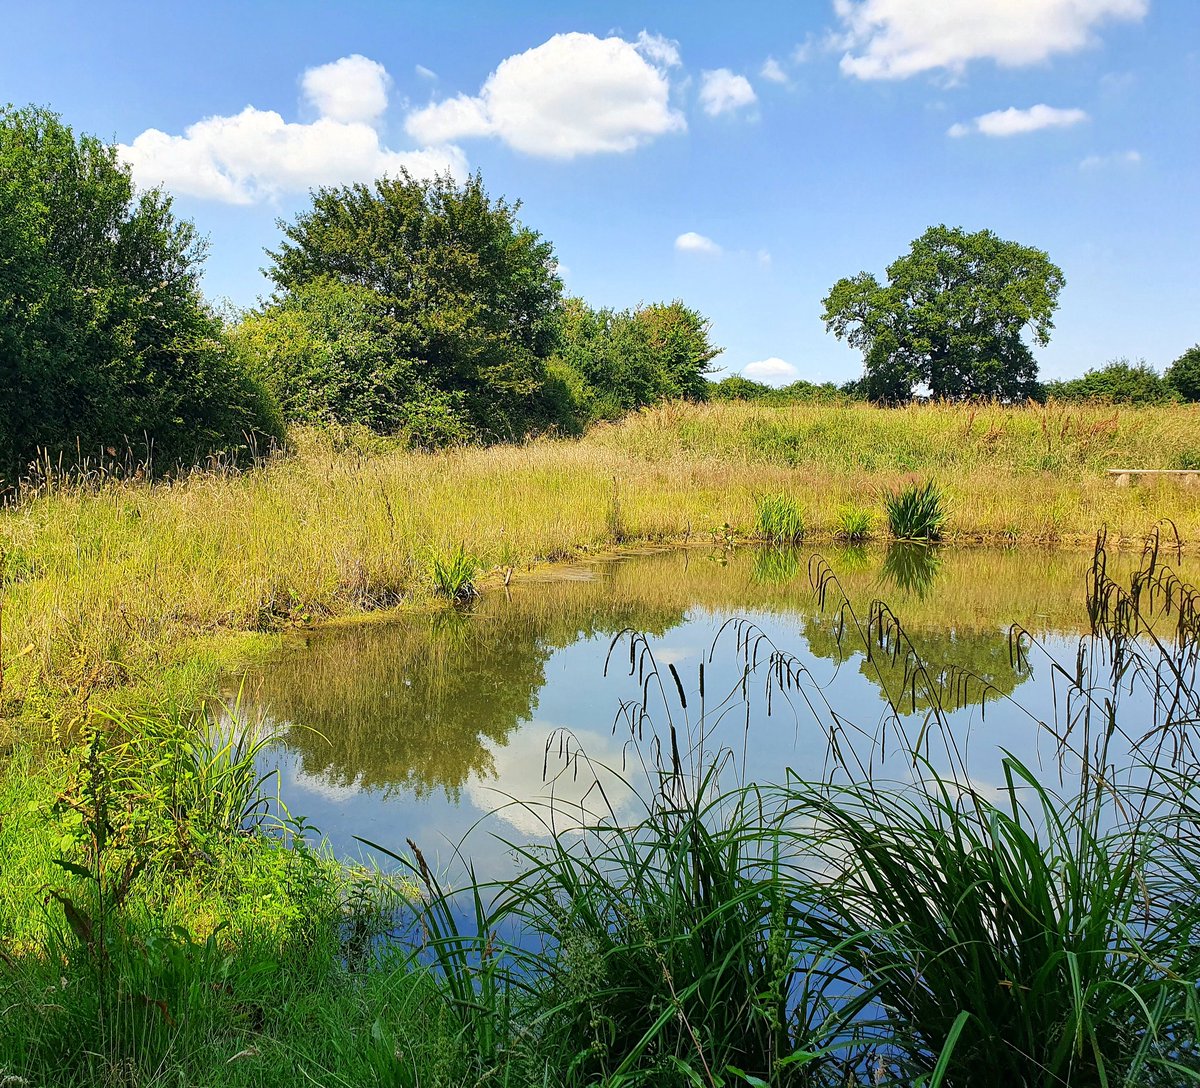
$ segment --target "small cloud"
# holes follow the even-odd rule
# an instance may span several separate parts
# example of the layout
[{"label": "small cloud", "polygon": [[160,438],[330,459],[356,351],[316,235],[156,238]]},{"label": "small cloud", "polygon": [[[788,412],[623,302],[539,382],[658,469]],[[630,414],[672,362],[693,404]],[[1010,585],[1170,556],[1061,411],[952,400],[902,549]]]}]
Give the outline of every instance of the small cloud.
[{"label": "small cloud", "polygon": [[709,116],[718,116],[753,104],[758,99],[748,79],[725,68],[703,71],[699,98],[703,109]]},{"label": "small cloud", "polygon": [[789,80],[786,72],[780,63],[773,57],[769,56],[764,63],[760,71],[760,77],[768,81],[779,84],[786,84]]},{"label": "small cloud", "polygon": [[638,35],[634,43],[634,48],[655,65],[662,67],[678,67],[682,64],[678,43],[661,35],[652,34],[643,29]]},{"label": "small cloud", "polygon": [[320,117],[346,124],[358,122],[374,123],[387,107],[390,78],[382,65],[357,53],[330,63],[310,68],[303,73],[301,84],[304,96],[316,109]]},{"label": "small cloud", "polygon": [[414,69],[416,74],[420,77],[427,80],[434,81],[438,78],[437,73],[421,64],[417,64]]},{"label": "small cloud", "polygon": [[683,115],[669,105],[671,87],[666,71],[680,63],[676,44],[643,31],[635,42],[580,33],[557,34],[540,45],[502,60],[474,97],[462,94],[410,112],[405,123],[408,134],[423,144],[442,144],[469,137],[494,136],[519,152],[547,158],[570,159],[580,155],[631,151],[665,134],[687,129]]},{"label": "small cloud", "polygon": [[1142,160],[1141,154],[1136,150],[1131,149],[1123,152],[1118,152],[1105,155],[1092,154],[1086,157],[1080,161],[1080,168],[1084,170],[1094,170],[1109,167],[1130,167],[1139,165]]},{"label": "small cloud", "polygon": [[761,266],[767,267],[771,265],[772,261],[772,255],[767,249],[759,249],[756,254],[756,258]]},{"label": "small cloud", "polygon": [[749,363],[741,371],[742,376],[752,380],[762,382],[769,385],[780,386],[796,381],[800,376],[798,369],[791,364],[777,357],[771,357],[766,359]]},{"label": "small cloud", "polygon": [[1025,134],[1043,129],[1069,127],[1086,121],[1090,118],[1085,111],[1075,108],[1059,108],[1039,104],[1026,109],[1010,108],[980,115],[968,123],[956,123],[946,131],[949,136],[958,138],[975,133],[991,137],[1006,137]]},{"label": "small cloud", "polygon": [[716,255],[722,252],[721,247],[710,238],[695,232],[690,231],[679,235],[675,240],[674,245],[676,250],[682,252]]},{"label": "small cloud", "polygon": [[818,46],[813,34],[809,32],[803,41],[795,46],[791,54],[792,62],[799,65],[807,63],[815,56],[818,50]]}]

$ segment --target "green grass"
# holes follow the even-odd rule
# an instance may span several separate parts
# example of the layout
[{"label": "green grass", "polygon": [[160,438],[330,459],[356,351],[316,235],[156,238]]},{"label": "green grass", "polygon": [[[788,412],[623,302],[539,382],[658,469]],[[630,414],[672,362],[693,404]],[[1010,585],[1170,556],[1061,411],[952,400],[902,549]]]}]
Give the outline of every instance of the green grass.
[{"label": "green grass", "polygon": [[480,560],[467,552],[461,543],[455,550],[443,553],[435,551],[430,555],[430,575],[435,592],[439,595],[460,603],[470,600],[479,594],[476,583],[481,567]]},{"label": "green grass", "polygon": [[850,544],[862,543],[870,538],[874,523],[874,517],[871,511],[860,507],[849,505],[838,511],[834,535],[837,539]]},{"label": "green grass", "polygon": [[757,500],[755,534],[757,538],[773,544],[796,544],[803,540],[806,530],[804,516],[795,499],[785,493],[764,495]]}]

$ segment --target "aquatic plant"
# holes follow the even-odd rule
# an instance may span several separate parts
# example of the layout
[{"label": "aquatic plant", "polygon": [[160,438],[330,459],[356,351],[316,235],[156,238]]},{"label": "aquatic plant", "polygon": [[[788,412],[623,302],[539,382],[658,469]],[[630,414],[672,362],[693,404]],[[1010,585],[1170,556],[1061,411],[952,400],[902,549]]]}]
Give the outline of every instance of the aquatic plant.
[{"label": "aquatic plant", "polygon": [[439,594],[459,603],[467,602],[478,596],[475,580],[481,568],[479,559],[466,551],[461,543],[454,551],[431,551],[429,563],[429,572],[435,591]]},{"label": "aquatic plant", "polygon": [[922,484],[911,483],[900,489],[885,493],[884,502],[889,528],[893,536],[901,540],[918,540],[935,541],[940,539],[947,520],[944,497],[939,487],[931,478]]}]

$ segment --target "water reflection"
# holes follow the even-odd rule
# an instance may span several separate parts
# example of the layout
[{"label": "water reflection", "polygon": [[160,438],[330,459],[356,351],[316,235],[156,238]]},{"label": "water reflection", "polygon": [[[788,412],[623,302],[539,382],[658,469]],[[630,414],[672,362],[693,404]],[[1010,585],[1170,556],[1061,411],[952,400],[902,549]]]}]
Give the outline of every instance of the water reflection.
[{"label": "water reflection", "polygon": [[915,541],[896,541],[889,546],[883,562],[882,574],[897,590],[924,598],[929,594],[940,567],[940,554],[937,546]]},{"label": "water reflection", "polygon": [[[1015,750],[1036,765],[1039,751],[1028,717],[1003,702],[1021,686],[1024,705],[1051,705],[1047,670],[1016,670],[1010,658],[1008,627],[1018,621],[1050,642],[1065,661],[1087,621],[1084,597],[1085,553],[1029,553],[959,550],[899,559],[874,549],[848,548],[827,553],[837,587],[822,610],[809,583],[811,552],[664,553],[598,563],[554,581],[517,581],[510,595],[492,592],[469,614],[400,615],[387,622],[310,633],[248,683],[252,698],[284,732],[285,746],[276,752],[285,801],[323,830],[339,852],[358,853],[355,835],[395,846],[412,836],[429,853],[434,842],[456,843],[485,813],[502,808],[491,829],[518,840],[545,832],[551,798],[561,813],[584,823],[595,797],[592,773],[558,758],[564,735],[596,765],[615,768],[605,780],[606,803],[618,810],[635,802],[639,770],[629,763],[628,735],[613,726],[619,705],[645,698],[641,676],[603,675],[613,636],[627,629],[646,633],[663,674],[675,664],[689,706],[680,721],[694,727],[701,662],[705,664],[709,704],[743,688],[741,665],[728,640],[713,653],[713,638],[730,617],[749,616],[771,640],[803,661],[812,691],[766,718],[760,688],[716,713],[721,743],[738,750],[747,780],[781,781],[787,767],[808,778],[827,773],[829,721],[820,720],[823,705],[869,733],[895,709],[919,730],[921,718],[935,703],[960,707],[950,716],[965,739],[989,699],[987,746]],[[916,678],[907,648],[870,602],[886,597],[926,670]],[[504,851],[493,845],[471,853],[480,875],[505,869]],[[869,645],[846,627],[850,613],[871,624]],[[844,594],[847,610],[829,607]]]}]

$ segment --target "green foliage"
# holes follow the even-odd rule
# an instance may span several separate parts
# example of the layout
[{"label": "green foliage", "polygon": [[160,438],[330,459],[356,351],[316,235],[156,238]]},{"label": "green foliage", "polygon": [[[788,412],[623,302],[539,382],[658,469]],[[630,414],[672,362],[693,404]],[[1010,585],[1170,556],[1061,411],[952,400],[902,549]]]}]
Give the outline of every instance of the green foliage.
[{"label": "green foliage", "polygon": [[12,485],[41,449],[49,460],[105,462],[130,455],[145,470],[169,471],[177,462],[187,466],[215,451],[231,452],[283,438],[278,415],[269,397],[226,346],[219,321],[204,307],[197,283],[204,249],[191,224],[174,218],[169,198],[154,190],[135,195],[127,168],[118,162],[115,149],[90,136],[77,136],[53,114],[40,108],[0,108],[0,391],[0,492]]},{"label": "green foliage", "polygon": [[940,539],[947,517],[942,493],[933,480],[928,480],[923,484],[911,483],[897,490],[885,494],[884,501],[889,528],[893,536],[900,540],[914,540],[935,541]]},{"label": "green foliage", "polygon": [[317,190],[311,208],[281,226],[285,236],[267,272],[278,288],[274,301],[249,321],[243,338],[271,386],[278,389],[292,418],[361,423],[383,433],[411,433],[420,445],[459,440],[466,434],[483,439],[512,438],[556,422],[551,416],[557,405],[546,366],[556,342],[560,287],[551,246],[515,218],[519,206],[489,197],[478,173],[459,186],[447,176],[424,182],[403,173],[374,183]]},{"label": "green foliage", "polygon": [[835,531],[835,535],[838,539],[851,543],[860,543],[870,537],[873,526],[874,518],[870,511],[857,506],[846,506],[838,511]]},{"label": "green foliage", "polygon": [[477,557],[467,552],[461,543],[454,551],[447,552],[433,551],[430,556],[430,576],[437,593],[457,602],[468,602],[479,594],[474,582],[482,566]]},{"label": "green foliage", "polygon": [[803,514],[795,500],[789,495],[778,493],[762,496],[756,500],[756,536],[774,544],[794,544],[803,539],[806,529]]},{"label": "green foliage", "polygon": [[1176,394],[1173,386],[1143,360],[1133,365],[1126,359],[1116,359],[1101,368],[1090,370],[1081,378],[1043,383],[1044,397],[1073,402],[1090,401],[1105,403],[1138,405],[1167,403],[1175,399]]},{"label": "green foliage", "polygon": [[1010,401],[1023,400],[1036,392],[1037,365],[1021,334],[1030,327],[1035,345],[1048,344],[1057,297],[1065,281],[1062,272],[1041,250],[1004,240],[987,230],[970,233],[941,225],[930,228],[912,243],[909,253],[888,266],[886,287],[867,272],[837,281],[823,302],[826,329],[864,352],[863,393],[876,403],[895,404],[910,400],[918,386],[925,386],[932,398],[958,400],[981,397]]},{"label": "green foliage", "polygon": [[593,310],[577,297],[565,300],[560,319],[559,361],[565,373],[575,375],[576,401],[585,419],[616,418],[630,410],[671,399],[703,400],[709,395],[708,363],[720,353],[708,340],[709,321],[679,301],[640,307],[632,311]]},{"label": "green foliage", "polygon": [[1200,402],[1200,343],[1187,350],[1168,367],[1164,376],[1165,381],[1185,402]]}]

